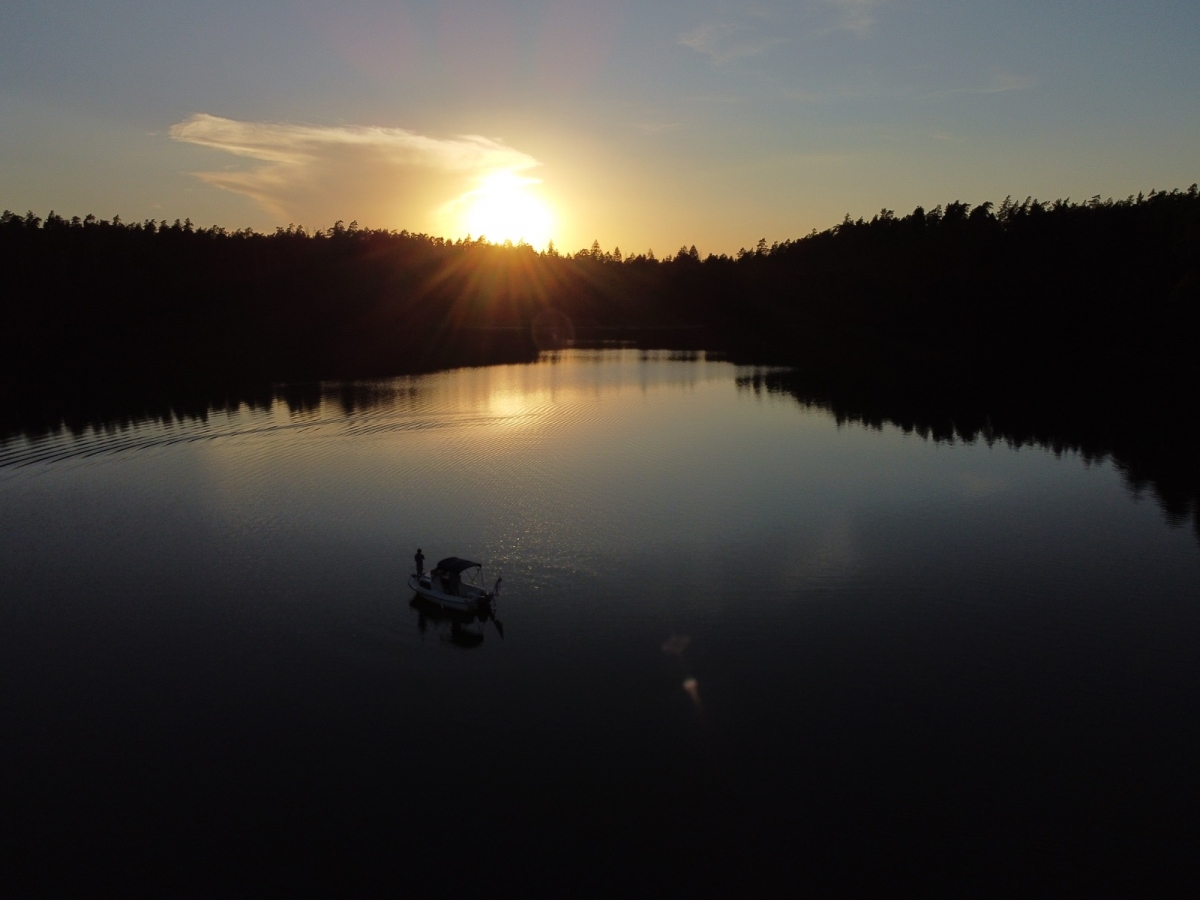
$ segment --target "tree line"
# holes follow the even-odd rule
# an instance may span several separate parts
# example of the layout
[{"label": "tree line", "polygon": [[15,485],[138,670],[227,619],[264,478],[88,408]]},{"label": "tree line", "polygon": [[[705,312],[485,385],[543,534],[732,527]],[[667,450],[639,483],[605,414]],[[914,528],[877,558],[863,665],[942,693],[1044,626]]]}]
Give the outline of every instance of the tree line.
[{"label": "tree line", "polygon": [[194,227],[189,221],[139,223],[3,213],[0,221],[0,400],[10,406],[26,395],[79,391],[83,384],[147,387],[358,378],[533,358],[539,349],[571,339],[641,338],[663,346],[723,351],[737,361],[790,364],[840,384],[903,384],[916,393],[937,393],[949,386],[978,398],[1071,394],[1196,396],[1200,323],[1200,194],[1194,186],[1113,201],[961,203],[845,221],[797,239],[704,257],[692,245],[661,258],[592,246],[577,253],[358,227],[356,223],[310,232],[295,226],[269,233]]},{"label": "tree line", "polygon": [[1192,413],[1200,396],[1200,193],[1195,186],[1112,201],[961,203],[845,221],[797,239],[704,257],[692,246],[662,257],[591,247],[572,254],[517,245],[360,228],[354,223],[312,232],[294,226],[267,234],[152,221],[137,223],[3,213],[0,223],[0,435],[183,414],[273,394],[270,384],[346,380],[535,358],[539,350],[569,341],[637,340],[646,345],[721,352],[736,362],[791,366],[768,386],[855,420],[894,423],[960,439],[989,435],[1115,459],[1134,487],[1150,485],[1172,517],[1200,519],[1200,427]]},{"label": "tree line", "polygon": [[285,380],[385,374],[530,350],[530,326],[549,311],[581,330],[682,326],[706,329],[688,340],[770,355],[793,355],[868,368],[1013,367],[1124,375],[1137,366],[1184,363],[1194,355],[1200,276],[1200,197],[1194,187],[1113,201],[953,203],[900,216],[886,210],[793,240],[703,258],[692,245],[666,257],[589,248],[570,255],[518,245],[358,228],[356,223],[310,232],[292,226],[270,234],[195,227],[188,221],[140,223],[4,213],[0,220],[2,375],[6,383],[76,372],[135,379],[245,377]]}]

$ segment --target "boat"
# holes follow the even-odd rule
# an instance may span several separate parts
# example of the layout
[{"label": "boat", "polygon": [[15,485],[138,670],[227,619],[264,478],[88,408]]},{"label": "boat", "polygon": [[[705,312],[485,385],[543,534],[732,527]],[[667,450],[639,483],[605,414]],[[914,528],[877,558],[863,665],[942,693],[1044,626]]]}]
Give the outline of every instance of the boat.
[{"label": "boat", "polygon": [[449,557],[439,561],[432,571],[412,574],[408,581],[409,587],[420,597],[446,609],[467,612],[490,609],[499,592],[501,581],[499,577],[490,591],[484,587],[482,579],[482,564],[457,557]]}]

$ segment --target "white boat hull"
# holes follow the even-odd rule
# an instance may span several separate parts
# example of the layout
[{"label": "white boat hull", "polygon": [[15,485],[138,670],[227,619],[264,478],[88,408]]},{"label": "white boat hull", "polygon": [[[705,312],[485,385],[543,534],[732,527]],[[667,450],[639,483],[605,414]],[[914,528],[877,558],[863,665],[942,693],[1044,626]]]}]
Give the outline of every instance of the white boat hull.
[{"label": "white boat hull", "polygon": [[470,584],[459,584],[459,594],[451,594],[442,590],[438,579],[432,578],[427,574],[419,577],[413,573],[408,580],[408,585],[418,596],[437,604],[442,608],[470,612],[489,606],[493,598],[492,594]]}]

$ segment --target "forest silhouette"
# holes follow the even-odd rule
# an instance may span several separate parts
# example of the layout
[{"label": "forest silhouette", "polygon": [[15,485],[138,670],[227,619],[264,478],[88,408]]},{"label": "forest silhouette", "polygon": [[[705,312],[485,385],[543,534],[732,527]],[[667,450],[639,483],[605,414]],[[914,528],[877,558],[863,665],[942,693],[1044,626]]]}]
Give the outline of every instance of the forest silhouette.
[{"label": "forest silhouette", "polygon": [[1200,537],[1200,431],[1191,412],[1200,396],[1200,194],[1195,186],[1115,201],[960,203],[898,216],[888,210],[788,241],[703,258],[693,245],[661,258],[593,247],[568,255],[516,245],[336,225],[313,233],[293,226],[270,234],[151,221],[140,223],[4,213],[0,220],[0,436],[200,414],[215,405],[260,402],[281,390],[305,393],[304,383],[372,378],[457,366],[526,361],[565,342],[633,341],[643,346],[718,351],[735,362],[792,367],[758,384],[869,425],[890,422],[945,439],[997,439],[1113,458],[1136,490],[1149,485],[1174,521],[1192,518]]}]

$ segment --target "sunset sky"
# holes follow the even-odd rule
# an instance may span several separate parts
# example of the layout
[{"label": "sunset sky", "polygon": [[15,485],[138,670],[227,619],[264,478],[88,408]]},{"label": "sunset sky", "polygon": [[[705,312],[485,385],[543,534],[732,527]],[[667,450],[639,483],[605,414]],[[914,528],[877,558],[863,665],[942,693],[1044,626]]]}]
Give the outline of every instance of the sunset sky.
[{"label": "sunset sky", "polygon": [[576,249],[598,239],[605,248],[666,253],[694,243],[704,254],[790,238],[886,207],[900,212],[953,200],[1114,196],[1188,185],[1200,179],[1200,2],[800,0],[789,3],[582,2],[383,2],[115,0],[6,0],[0,7],[0,208],[131,219],[189,217],[198,224],[269,229],[290,223],[323,228],[336,220],[455,236],[471,231]]}]

